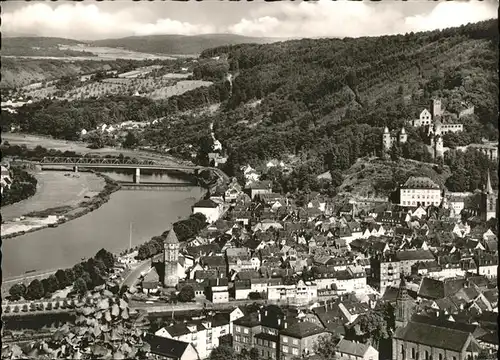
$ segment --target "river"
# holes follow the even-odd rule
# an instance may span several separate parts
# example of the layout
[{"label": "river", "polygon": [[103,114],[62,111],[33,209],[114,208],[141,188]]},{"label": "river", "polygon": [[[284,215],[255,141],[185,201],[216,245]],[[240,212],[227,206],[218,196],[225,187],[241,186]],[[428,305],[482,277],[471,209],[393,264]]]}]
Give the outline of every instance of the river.
[{"label": "river", "polygon": [[[99,249],[104,248],[112,252],[119,252],[129,247],[129,229],[132,222],[132,246],[140,244],[170,228],[171,224],[182,218],[186,218],[191,212],[191,207],[203,194],[204,190],[199,187],[192,187],[187,190],[181,190],[173,189],[158,191],[141,190],[137,191],[118,191],[112,194],[110,200],[98,209],[81,217],[60,225],[56,228],[48,228],[5,240],[2,245],[2,269],[4,279],[15,276],[21,275],[30,270],[42,271],[70,267],[81,261],[83,257],[89,258],[94,255]],[[180,180],[167,175],[141,176],[141,181],[154,182],[158,181],[171,182]],[[105,174],[117,180],[126,181],[132,180],[130,175],[111,173]]]}]

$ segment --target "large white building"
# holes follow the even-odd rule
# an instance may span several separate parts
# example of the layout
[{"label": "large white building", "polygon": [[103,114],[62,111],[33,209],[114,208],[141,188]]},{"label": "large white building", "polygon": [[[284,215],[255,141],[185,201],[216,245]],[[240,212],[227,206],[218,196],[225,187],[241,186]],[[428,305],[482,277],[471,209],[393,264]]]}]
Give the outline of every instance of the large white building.
[{"label": "large white building", "polygon": [[205,359],[209,357],[212,350],[219,346],[220,337],[230,334],[232,326],[232,321],[244,315],[238,308],[239,312],[235,318],[232,314],[217,314],[213,317],[199,320],[195,320],[185,323],[179,323],[159,329],[154,335],[177,340],[192,344],[196,350],[200,359]]},{"label": "large white building", "polygon": [[205,199],[200,201],[193,205],[192,210],[192,214],[199,213],[204,214],[206,218],[208,223],[213,223],[218,220],[221,215],[223,211],[223,206],[210,199]]},{"label": "large white building", "polygon": [[411,176],[400,189],[400,206],[413,207],[420,205],[425,206],[433,205],[438,206],[441,202],[442,196],[440,187],[429,178],[427,177],[415,177]]}]

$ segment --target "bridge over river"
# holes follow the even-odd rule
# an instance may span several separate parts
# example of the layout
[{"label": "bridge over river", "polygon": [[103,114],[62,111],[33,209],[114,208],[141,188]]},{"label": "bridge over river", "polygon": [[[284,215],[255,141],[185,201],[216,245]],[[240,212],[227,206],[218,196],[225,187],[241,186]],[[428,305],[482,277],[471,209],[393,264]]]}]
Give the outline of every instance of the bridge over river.
[{"label": "bridge over river", "polygon": [[32,162],[42,167],[53,166],[71,166],[76,173],[79,168],[86,168],[97,169],[101,168],[120,169],[135,169],[134,179],[134,183],[139,184],[140,182],[141,169],[156,170],[174,170],[188,172],[192,172],[196,175],[200,172],[206,170],[213,171],[224,181],[228,181],[229,179],[226,174],[219,169],[211,167],[199,166],[175,165],[171,165],[161,164],[151,160],[132,159],[120,158],[92,157],[85,156],[81,157],[45,157],[39,160]]}]

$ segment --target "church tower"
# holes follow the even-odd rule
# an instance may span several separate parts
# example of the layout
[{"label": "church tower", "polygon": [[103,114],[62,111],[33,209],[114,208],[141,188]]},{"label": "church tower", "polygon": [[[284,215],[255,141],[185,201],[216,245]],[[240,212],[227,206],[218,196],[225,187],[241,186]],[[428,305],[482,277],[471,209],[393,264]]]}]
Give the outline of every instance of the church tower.
[{"label": "church tower", "polygon": [[435,138],[435,143],[434,158],[436,159],[440,157],[443,157],[444,153],[444,147],[443,140],[442,136],[438,135]]},{"label": "church tower", "polygon": [[480,207],[481,219],[486,222],[492,218],[496,218],[497,203],[497,199],[494,193],[491,184],[490,173],[488,170],[487,181],[486,186],[481,195],[481,202]]},{"label": "church tower", "polygon": [[175,287],[179,280],[177,268],[178,268],[179,246],[179,242],[174,230],[173,231],[173,227],[169,232],[164,242],[164,260],[165,268],[164,281],[164,286],[169,287]]},{"label": "church tower", "polygon": [[442,104],[440,99],[433,99],[432,102],[431,106],[432,114],[431,114],[434,121],[437,116],[441,116],[442,114]]},{"label": "church tower", "polygon": [[399,135],[399,141],[400,145],[405,144],[407,141],[407,135],[404,127],[402,127],[402,128]]},{"label": "church tower", "polygon": [[396,302],[395,317],[395,325],[396,329],[402,327],[406,326],[411,319],[412,315],[414,302],[412,298],[408,294],[407,289],[406,282],[403,276],[401,277],[399,288]]},{"label": "church tower", "polygon": [[386,152],[390,150],[392,144],[391,143],[391,135],[387,126],[384,128],[383,139],[383,147]]}]

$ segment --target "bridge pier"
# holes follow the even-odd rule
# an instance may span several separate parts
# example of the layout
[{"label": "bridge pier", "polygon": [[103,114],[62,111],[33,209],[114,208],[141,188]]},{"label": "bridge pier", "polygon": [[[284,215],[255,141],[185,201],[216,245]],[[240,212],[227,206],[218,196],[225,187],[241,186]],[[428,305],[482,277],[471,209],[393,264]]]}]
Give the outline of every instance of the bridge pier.
[{"label": "bridge pier", "polygon": [[78,173],[78,166],[74,165],[76,166],[73,166],[73,171],[76,173]]},{"label": "bridge pier", "polygon": [[134,183],[139,184],[140,182],[140,168],[136,168],[135,170],[135,174],[133,179],[134,181]]}]

